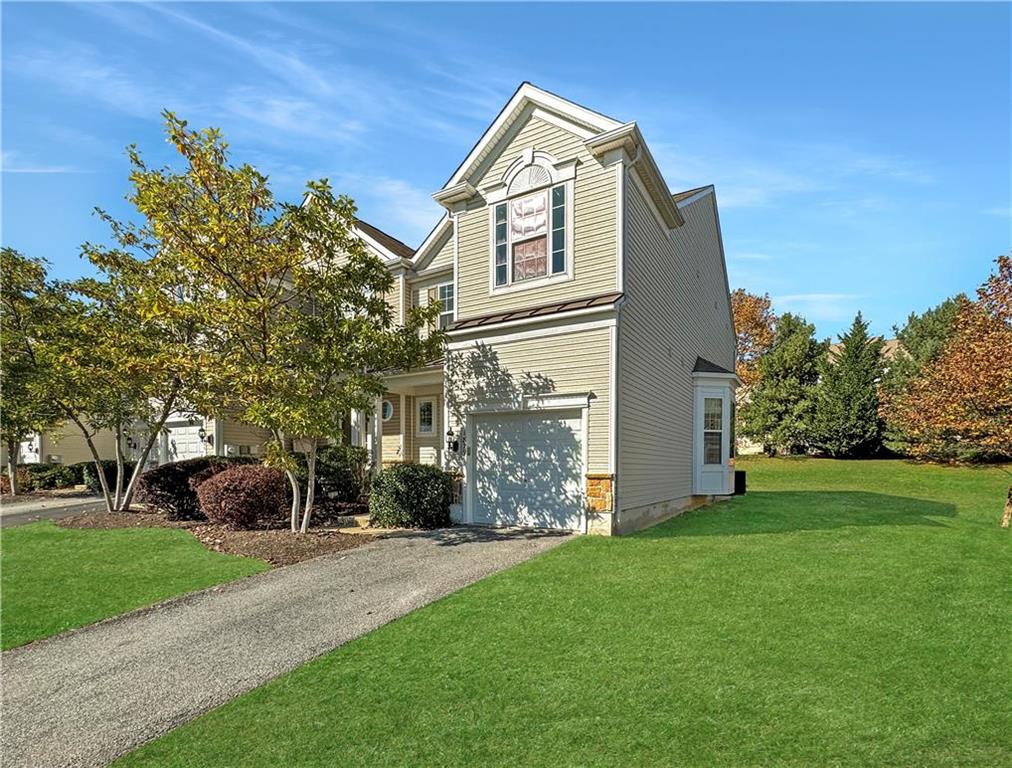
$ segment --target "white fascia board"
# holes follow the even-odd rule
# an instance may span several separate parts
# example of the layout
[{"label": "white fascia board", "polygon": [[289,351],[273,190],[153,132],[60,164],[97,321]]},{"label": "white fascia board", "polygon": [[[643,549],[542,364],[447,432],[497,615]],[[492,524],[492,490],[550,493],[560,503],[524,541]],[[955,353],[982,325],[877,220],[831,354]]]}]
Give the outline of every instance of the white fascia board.
[{"label": "white fascia board", "polygon": [[724,386],[730,383],[733,388],[741,384],[739,377],[733,373],[701,372],[693,372],[692,375],[694,385],[699,386],[703,386],[709,384]]},{"label": "white fascia board", "polygon": [[677,202],[676,205],[679,209],[682,209],[709,195],[714,194],[714,185],[708,185],[708,186],[691,196]]},{"label": "white fascia board", "polygon": [[444,186],[444,190],[451,188],[470,175],[474,166],[480,159],[487,148],[498,139],[501,133],[528,104],[562,115],[579,124],[599,132],[609,131],[621,125],[619,122],[527,83],[523,83],[517,90]]},{"label": "white fascia board", "polygon": [[392,262],[400,262],[405,259],[391,251],[357,227],[353,227],[354,234],[362,240],[371,248],[385,258],[385,262],[389,264]]},{"label": "white fascia board", "polygon": [[447,232],[451,231],[453,226],[453,222],[449,214],[445,214],[418,248],[413,259],[414,267],[417,271],[425,268],[435,256],[435,252],[426,253],[431,248],[445,236]]},{"label": "white fascia board", "polygon": [[438,203],[450,211],[455,203],[464,202],[471,199],[478,194],[474,186],[467,181],[465,181],[446,187],[432,195],[433,199]]},{"label": "white fascia board", "polygon": [[636,123],[632,121],[583,142],[589,152],[596,157],[601,158],[610,151],[623,150],[632,160],[630,165],[638,174],[651,199],[657,208],[667,226],[672,229],[684,225],[684,220],[673,200],[672,195]]}]

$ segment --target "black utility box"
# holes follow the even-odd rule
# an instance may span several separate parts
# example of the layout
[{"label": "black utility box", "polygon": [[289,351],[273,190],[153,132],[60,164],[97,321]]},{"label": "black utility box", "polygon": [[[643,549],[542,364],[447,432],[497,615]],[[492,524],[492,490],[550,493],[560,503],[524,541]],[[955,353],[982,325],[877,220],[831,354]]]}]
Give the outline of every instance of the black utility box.
[{"label": "black utility box", "polygon": [[746,471],[742,470],[736,470],[734,473],[734,495],[746,495]]}]

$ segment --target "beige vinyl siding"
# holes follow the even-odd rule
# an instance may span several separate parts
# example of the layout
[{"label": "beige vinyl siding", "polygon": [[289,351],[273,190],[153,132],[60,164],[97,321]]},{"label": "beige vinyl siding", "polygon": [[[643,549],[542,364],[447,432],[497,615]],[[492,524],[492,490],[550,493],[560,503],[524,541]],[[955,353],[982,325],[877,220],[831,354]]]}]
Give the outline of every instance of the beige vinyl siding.
[{"label": "beige vinyl siding", "polygon": [[451,271],[445,271],[437,275],[432,275],[409,283],[410,287],[410,307],[423,307],[428,306],[429,300],[429,292],[440,285],[453,282],[453,275]]},{"label": "beige vinyl siding", "polygon": [[[62,428],[43,434],[40,443],[39,461],[46,463],[52,462],[54,457],[59,457],[59,462],[65,465],[94,460],[85,438],[74,424],[66,424]],[[93,442],[101,459],[115,459],[115,433],[110,430],[101,430],[94,435]],[[20,458],[23,463],[26,458],[22,453]]]},{"label": "beige vinyl siding", "polygon": [[388,393],[382,399],[390,402],[393,407],[393,415],[389,421],[381,421],[381,460],[383,463],[403,460],[401,449],[401,424],[402,398],[399,394]]},{"label": "beige vinyl siding", "polygon": [[401,276],[395,275],[390,289],[386,295],[386,300],[393,313],[393,322],[399,325],[402,311],[402,307],[401,303],[403,298],[401,292]]},{"label": "beige vinyl siding", "polygon": [[688,497],[692,492],[693,369],[697,355],[733,369],[735,352],[712,196],[706,196],[681,211],[687,222],[670,239],[652,213],[640,188],[630,179],[627,184],[625,298],[619,321],[618,502],[622,510]]},{"label": "beige vinyl siding", "polygon": [[[443,399],[438,389],[426,394],[417,394],[412,398],[411,431],[412,436],[410,457],[414,462],[433,464],[438,465],[443,445],[445,431],[442,425]],[[433,404],[433,432],[424,434],[419,431],[419,413],[420,401],[431,400]]]},{"label": "beige vinyl siding", "polygon": [[257,427],[245,424],[230,418],[225,418],[222,424],[222,438],[224,445],[245,445],[254,446],[261,445],[269,440],[270,436],[268,432]]},{"label": "beige vinyl siding", "polygon": [[[608,472],[610,443],[609,417],[611,356],[610,358],[610,328],[596,328],[549,336],[500,342],[491,336],[448,354],[453,357],[449,386],[457,387],[456,381],[466,382],[457,391],[458,397],[474,405],[514,401],[524,394],[570,394],[588,392],[592,393],[588,419],[588,473]],[[459,431],[459,419],[453,418],[453,428]]]},{"label": "beige vinyl siding", "polygon": [[432,246],[437,251],[433,259],[424,269],[429,270],[453,266],[454,253],[453,230],[450,226],[445,237]]},{"label": "beige vinyl siding", "polygon": [[617,188],[615,167],[606,167],[588,153],[578,137],[559,127],[531,116],[478,179],[471,182],[477,186],[499,180],[506,168],[528,148],[550,153],[559,161],[579,158],[574,185],[573,216],[573,278],[523,290],[490,294],[491,280],[490,226],[489,208],[483,204],[458,215],[458,319],[609,292],[616,289],[616,264]]}]

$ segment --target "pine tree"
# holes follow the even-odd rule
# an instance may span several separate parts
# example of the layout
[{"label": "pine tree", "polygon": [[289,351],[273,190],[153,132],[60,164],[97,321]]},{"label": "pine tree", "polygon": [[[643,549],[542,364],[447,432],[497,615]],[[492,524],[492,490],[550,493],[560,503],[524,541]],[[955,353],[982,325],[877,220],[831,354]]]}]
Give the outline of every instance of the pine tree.
[{"label": "pine tree", "polygon": [[840,337],[839,347],[827,355],[820,366],[821,379],[818,391],[815,425],[815,444],[832,457],[852,457],[872,454],[881,447],[882,426],[879,418],[878,383],[882,373],[881,353],[883,344],[882,338],[868,336],[868,326],[859,312],[847,333]]},{"label": "pine tree", "polygon": [[815,340],[813,325],[808,323],[800,316],[785,314],[777,320],[773,344],[769,351],[760,358],[758,381],[741,409],[742,434],[763,443],[765,453],[772,455],[779,451],[790,453],[804,452],[809,446],[813,435],[815,413],[815,395],[819,371],[819,361],[825,356],[826,344]]}]

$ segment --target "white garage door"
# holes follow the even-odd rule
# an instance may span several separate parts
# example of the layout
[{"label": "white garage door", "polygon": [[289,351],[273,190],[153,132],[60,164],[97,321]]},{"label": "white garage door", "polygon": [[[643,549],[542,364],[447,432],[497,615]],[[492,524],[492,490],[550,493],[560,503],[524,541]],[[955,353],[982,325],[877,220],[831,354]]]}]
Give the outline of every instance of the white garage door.
[{"label": "white garage door", "polygon": [[481,524],[570,529],[580,528],[583,508],[582,421],[580,410],[474,416],[474,463],[473,522]]},{"label": "white garage door", "polygon": [[163,438],[163,445],[165,450],[163,463],[174,462],[207,455],[199,435],[200,425],[193,425],[188,422],[179,422],[173,423],[169,422],[166,426],[166,431]]}]

